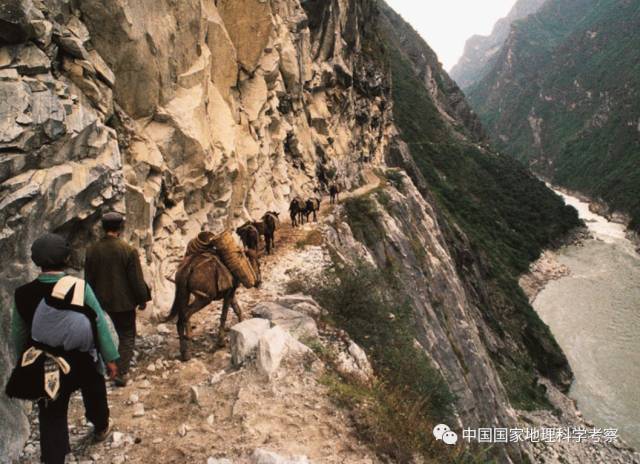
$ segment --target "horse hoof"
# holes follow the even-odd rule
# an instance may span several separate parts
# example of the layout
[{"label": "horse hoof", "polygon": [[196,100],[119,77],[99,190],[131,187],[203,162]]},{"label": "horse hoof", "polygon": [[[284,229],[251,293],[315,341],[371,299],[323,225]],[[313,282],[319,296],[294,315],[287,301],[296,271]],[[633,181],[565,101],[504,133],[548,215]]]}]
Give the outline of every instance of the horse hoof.
[{"label": "horse hoof", "polygon": [[190,353],[186,352],[182,352],[181,355],[181,359],[183,362],[187,362],[190,361],[191,357]]}]

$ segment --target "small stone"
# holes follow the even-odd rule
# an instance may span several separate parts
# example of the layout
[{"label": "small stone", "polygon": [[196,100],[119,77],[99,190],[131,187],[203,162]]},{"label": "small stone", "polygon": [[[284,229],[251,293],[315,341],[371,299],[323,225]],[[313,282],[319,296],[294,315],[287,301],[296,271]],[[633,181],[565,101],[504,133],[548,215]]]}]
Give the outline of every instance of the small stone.
[{"label": "small stone", "polygon": [[232,464],[232,461],[228,459],[224,458],[217,458],[209,457],[207,460],[207,464]]},{"label": "small stone", "polygon": [[112,460],[112,464],[121,464],[125,463],[126,459],[124,455],[117,455],[119,456],[115,456]]},{"label": "small stone", "polygon": [[213,426],[214,425],[214,421],[215,419],[213,415],[209,415],[206,420],[206,421],[209,426]]},{"label": "small stone", "polygon": [[139,401],[139,397],[137,394],[133,393],[132,393],[129,398],[129,402],[132,404],[134,404],[138,402]]},{"label": "small stone", "polygon": [[190,394],[191,402],[197,404],[199,404],[199,399],[200,399],[199,395],[199,391],[197,387],[195,386],[191,386],[190,389]]},{"label": "small stone", "polygon": [[101,459],[101,455],[97,453],[95,453],[90,456],[92,460],[97,462],[98,461]]},{"label": "small stone", "polygon": [[156,365],[152,363],[148,365],[146,369],[150,372],[155,372],[156,370]]},{"label": "small stone", "polygon": [[152,441],[153,444],[158,444],[163,442],[163,439],[161,438],[154,438]]},{"label": "small stone", "polygon": [[141,417],[145,415],[145,412],[143,403],[137,403],[134,405],[133,416],[134,417]]},{"label": "small stone", "polygon": [[223,370],[222,370],[215,373],[210,377],[209,382],[212,386],[213,385],[221,381],[224,376],[226,372]]},{"label": "small stone", "polygon": [[120,432],[116,431],[112,433],[112,439],[111,446],[113,447],[117,447],[121,446],[123,442],[124,434]]},{"label": "small stone", "polygon": [[178,433],[181,437],[185,437],[188,431],[187,428],[186,424],[181,424],[178,428]]}]

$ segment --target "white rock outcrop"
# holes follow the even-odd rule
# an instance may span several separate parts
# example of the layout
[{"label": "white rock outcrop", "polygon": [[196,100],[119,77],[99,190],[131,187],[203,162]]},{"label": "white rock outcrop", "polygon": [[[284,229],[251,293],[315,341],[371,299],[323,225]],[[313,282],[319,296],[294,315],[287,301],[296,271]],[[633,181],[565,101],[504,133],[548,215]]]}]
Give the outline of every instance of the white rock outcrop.
[{"label": "white rock outcrop", "polygon": [[251,355],[256,348],[263,334],[271,328],[271,324],[268,320],[261,318],[253,318],[242,322],[232,327],[229,332],[231,351],[231,355],[232,363],[236,366],[242,365],[247,358]]},{"label": "white rock outcrop", "polygon": [[282,328],[278,326],[274,326],[262,335],[259,341],[256,363],[258,371],[267,376],[271,377],[277,370],[285,358],[299,358],[307,355],[313,356],[311,349],[298,341]]},{"label": "white rock outcrop", "polygon": [[288,332],[298,340],[303,339],[316,338],[318,335],[318,329],[314,319],[300,312],[295,311],[273,302],[264,302],[255,306],[251,311],[253,316],[266,319]]}]

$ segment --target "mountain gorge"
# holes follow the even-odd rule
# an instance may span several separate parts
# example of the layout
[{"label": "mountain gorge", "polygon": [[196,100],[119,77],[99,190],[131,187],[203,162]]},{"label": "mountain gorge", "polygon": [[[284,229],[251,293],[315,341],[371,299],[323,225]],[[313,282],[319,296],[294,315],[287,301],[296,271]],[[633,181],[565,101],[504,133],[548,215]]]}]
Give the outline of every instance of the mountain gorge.
[{"label": "mountain gorge", "polygon": [[[14,356],[7,343],[12,290],[38,273],[30,260],[30,242],[44,231],[57,231],[73,243],[72,272],[81,273],[85,247],[99,236],[99,218],[104,211],[121,210],[127,217],[126,239],[140,250],[146,279],[153,285],[153,316],[166,313],[174,292],[171,280],[188,241],[203,229],[220,232],[261,216],[267,210],[280,211],[283,223],[291,198],[326,193],[329,182],[338,182],[346,197],[327,211],[316,231],[323,237],[313,250],[330,258],[329,270],[354,269],[353,274],[340,274],[337,297],[319,289],[324,261],[292,260],[298,268],[319,267],[299,290],[313,294],[331,316],[317,325],[334,325],[364,347],[382,384],[400,389],[412,415],[419,414],[430,425],[446,420],[453,427],[508,427],[534,423],[558,425],[570,415],[557,401],[571,384],[572,374],[566,358],[518,285],[518,279],[545,248],[557,245],[580,223],[577,214],[515,160],[492,149],[485,129],[460,90],[422,38],[385,3],[373,0],[250,0],[126,1],[21,0],[2,4],[0,14],[0,250],[8,263],[0,272],[1,343],[0,383],[4,383]],[[468,459],[527,462],[549,451],[542,444],[448,450],[432,442],[426,427],[418,443],[398,439],[383,451],[362,437],[355,447],[370,446],[381,461]],[[248,411],[229,424],[243,443],[222,450],[243,463],[248,449],[271,442],[301,451],[321,463],[333,449],[327,445],[306,449],[299,427],[276,438],[248,422]],[[0,401],[0,458],[18,456],[29,430],[22,406],[3,397]],[[361,293],[368,280],[356,281],[352,302],[343,293],[351,277],[372,267],[380,301]],[[257,415],[288,380],[272,381],[247,408]],[[205,393],[198,408],[165,415],[166,423],[204,418]],[[212,445],[181,447],[182,460],[205,458]],[[278,254],[267,261],[279,283],[298,270],[281,271]],[[148,454],[174,445],[172,432],[165,443],[144,441]],[[244,368],[235,373],[248,382],[236,388],[253,388],[254,375]],[[246,291],[243,303],[257,305],[266,294]],[[563,451],[566,462],[586,462],[582,452]],[[279,286],[268,298],[291,299],[286,286]],[[321,383],[308,368],[300,375],[320,390]],[[234,411],[241,390],[221,409]],[[219,368],[220,358],[206,353],[203,360]],[[178,344],[172,336],[158,330],[168,347]],[[201,390],[222,395],[209,380]],[[286,252],[293,255],[307,249],[302,242]],[[156,337],[154,316],[143,323]],[[167,412],[160,396],[155,413]],[[149,371],[149,379],[164,384],[164,379]],[[611,463],[627,452],[613,450]],[[146,425],[161,428],[161,420]],[[160,359],[153,366],[174,362]]]},{"label": "mountain gorge", "polygon": [[587,195],[600,204],[604,212],[629,224],[631,230],[638,230],[640,223],[639,183],[640,177],[640,115],[637,103],[639,97],[640,35],[640,5],[633,1],[597,0],[554,1],[548,0],[535,14],[513,23],[509,34],[483,79],[467,88],[466,93],[497,148],[528,164],[535,172],[561,186]]},{"label": "mountain gorge", "polygon": [[467,40],[463,54],[459,61],[450,71],[450,75],[462,89],[466,89],[484,78],[499,58],[499,53],[510,32],[512,23],[534,13],[544,4],[545,0],[518,0],[512,8],[506,17],[502,18],[497,22],[488,36],[475,35]]}]

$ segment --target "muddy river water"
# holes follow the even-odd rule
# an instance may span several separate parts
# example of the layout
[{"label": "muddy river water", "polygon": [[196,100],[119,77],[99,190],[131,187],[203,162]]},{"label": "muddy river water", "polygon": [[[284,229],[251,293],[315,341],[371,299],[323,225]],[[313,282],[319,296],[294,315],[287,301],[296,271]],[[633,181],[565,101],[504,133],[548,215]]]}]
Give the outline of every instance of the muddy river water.
[{"label": "muddy river water", "polygon": [[570,268],[572,275],[549,283],[536,299],[533,305],[541,317],[548,325],[568,358],[576,378],[570,393],[587,419],[597,427],[617,428],[621,437],[636,449],[640,449],[640,258],[631,242],[625,238],[624,227],[590,212],[587,203],[563,194],[565,202],[575,207],[592,232],[594,239],[585,241],[582,246],[569,246],[558,252],[559,261]]}]

